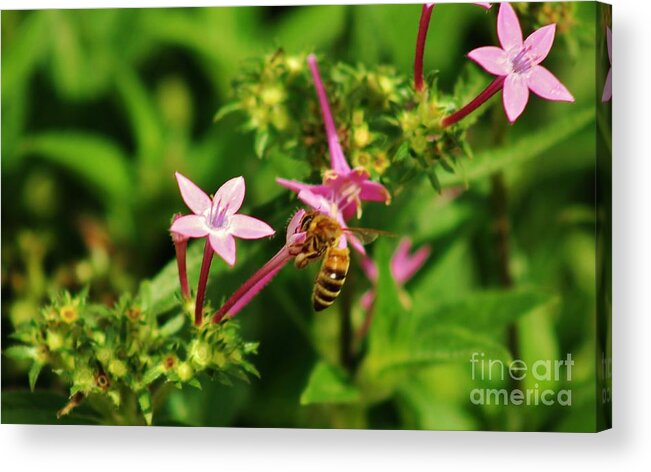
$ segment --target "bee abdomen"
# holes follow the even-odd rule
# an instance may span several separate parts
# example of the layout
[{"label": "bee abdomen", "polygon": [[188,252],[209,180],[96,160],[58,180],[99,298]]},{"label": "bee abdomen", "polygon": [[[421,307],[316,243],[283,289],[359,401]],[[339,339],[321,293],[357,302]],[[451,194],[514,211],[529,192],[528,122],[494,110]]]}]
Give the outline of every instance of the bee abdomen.
[{"label": "bee abdomen", "polygon": [[321,269],[317,277],[313,293],[313,306],[315,311],[321,311],[329,307],[338,296],[345,281],[349,265],[349,257],[347,249],[331,249],[326,255]]}]

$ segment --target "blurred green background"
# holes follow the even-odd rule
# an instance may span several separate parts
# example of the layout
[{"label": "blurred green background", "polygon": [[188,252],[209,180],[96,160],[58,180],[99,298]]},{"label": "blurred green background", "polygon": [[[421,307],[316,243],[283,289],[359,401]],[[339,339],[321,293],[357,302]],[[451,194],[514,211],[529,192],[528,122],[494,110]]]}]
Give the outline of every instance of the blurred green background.
[{"label": "blurred green background", "polygon": [[[230,117],[214,125],[213,114],[229,100],[230,84],[244,63],[281,47],[289,53],[314,51],[334,61],[390,64],[410,78],[420,5],[133,9],[2,12],[2,344],[8,346],[14,325],[32,316],[53,289],[91,287],[91,297],[111,304],[120,291],[135,291],[142,279],[154,276],[174,255],[167,229],[173,212],[185,211],[172,174],[178,169],[210,193],[231,176],[243,175],[247,181],[246,211],[261,215],[266,203],[287,192],[274,183],[275,176],[293,165],[291,159],[260,160],[254,155],[252,134],[240,132],[238,120]],[[353,405],[301,405],[299,400],[315,363],[336,349],[338,315],[312,313],[308,304],[314,275],[286,269],[240,316],[246,337],[261,341],[260,353],[254,360],[262,378],[228,387],[207,382],[202,391],[186,388],[169,395],[156,424],[459,429],[591,430],[595,429],[595,288],[594,183],[596,144],[594,121],[556,143],[551,126],[569,113],[595,106],[595,4],[574,4],[567,17],[561,17],[555,46],[545,63],[573,93],[577,102],[570,106],[532,98],[524,115],[505,135],[506,146],[528,136],[555,144],[541,154],[531,145],[531,155],[505,168],[510,226],[510,267],[516,287],[533,285],[551,294],[552,301],[518,319],[519,355],[524,360],[575,358],[572,407],[478,407],[467,401],[472,387],[467,360],[426,364],[405,373],[383,400],[363,410]],[[501,287],[496,265],[494,208],[488,178],[476,180],[460,196],[437,195],[425,181],[388,208],[367,205],[363,224],[411,236],[417,245],[430,243],[434,254],[408,287],[416,307],[425,310],[440,294],[460,295]],[[470,5],[437,5],[430,24],[425,63],[426,70],[440,69],[440,87],[451,91],[471,48],[494,43],[495,8],[487,12]],[[52,375],[44,375],[32,397],[11,395],[28,387],[24,367],[5,358],[2,364],[3,420],[11,404],[15,422],[55,422],[52,412],[65,402],[66,389]],[[216,304],[277,249],[279,241],[261,242],[245,264],[211,278],[208,297]],[[489,112],[470,137],[476,150],[490,149],[494,144]],[[278,230],[297,204],[288,198],[282,212],[275,207],[265,216]],[[350,276],[350,291],[359,294],[369,286],[356,268]],[[522,25],[527,36],[538,19]],[[504,331],[494,336],[506,343]]]}]

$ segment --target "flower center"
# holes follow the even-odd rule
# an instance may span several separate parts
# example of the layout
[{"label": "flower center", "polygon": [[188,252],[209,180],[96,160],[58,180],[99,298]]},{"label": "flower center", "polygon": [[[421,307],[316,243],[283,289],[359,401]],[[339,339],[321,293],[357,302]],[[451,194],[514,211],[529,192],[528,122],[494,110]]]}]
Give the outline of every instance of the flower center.
[{"label": "flower center", "polygon": [[511,59],[512,68],[514,73],[522,74],[528,72],[533,65],[533,58],[530,56],[528,48],[523,48],[514,55]]},{"label": "flower center", "polygon": [[228,205],[224,206],[221,205],[221,200],[217,202],[217,203],[211,211],[210,219],[209,217],[210,226],[215,229],[219,229],[228,226],[228,221],[229,219],[227,213]]}]

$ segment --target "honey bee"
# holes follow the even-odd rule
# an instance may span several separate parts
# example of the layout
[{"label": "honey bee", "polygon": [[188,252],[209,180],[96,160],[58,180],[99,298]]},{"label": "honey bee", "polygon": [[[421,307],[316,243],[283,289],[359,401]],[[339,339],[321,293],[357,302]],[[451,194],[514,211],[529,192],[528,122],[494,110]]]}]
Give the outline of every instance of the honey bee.
[{"label": "honey bee", "polygon": [[315,311],[321,311],[329,307],[333,303],[340,293],[346,278],[350,263],[350,256],[348,248],[339,247],[340,238],[345,237],[345,233],[352,233],[364,244],[370,243],[380,235],[394,236],[390,233],[366,228],[342,228],[338,221],[326,215],[316,211],[306,213],[301,223],[301,231],[306,232],[307,236],[300,253],[295,257],[295,266],[301,269],[323,257],[320,270],[317,275],[312,295],[312,303]]}]

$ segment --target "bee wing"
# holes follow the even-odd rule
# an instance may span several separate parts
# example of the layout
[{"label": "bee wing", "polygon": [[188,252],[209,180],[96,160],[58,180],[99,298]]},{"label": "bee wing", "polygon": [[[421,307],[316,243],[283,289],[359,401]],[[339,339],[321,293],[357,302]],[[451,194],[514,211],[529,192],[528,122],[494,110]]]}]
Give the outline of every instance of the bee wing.
[{"label": "bee wing", "polygon": [[369,228],[347,227],[349,228],[342,228],[342,232],[351,234],[358,238],[362,244],[366,245],[374,241],[380,236],[393,237],[397,237],[397,234],[391,232],[379,230]]}]

